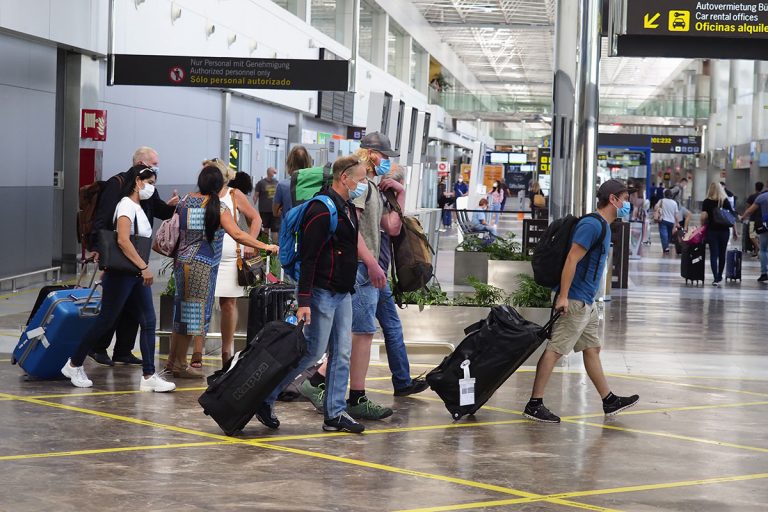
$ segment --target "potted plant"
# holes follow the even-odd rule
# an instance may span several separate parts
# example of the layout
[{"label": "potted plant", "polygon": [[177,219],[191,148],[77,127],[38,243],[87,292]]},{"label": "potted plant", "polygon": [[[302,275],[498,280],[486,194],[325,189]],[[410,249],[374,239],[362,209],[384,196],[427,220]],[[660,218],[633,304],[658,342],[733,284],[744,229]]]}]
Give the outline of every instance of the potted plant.
[{"label": "potted plant", "polygon": [[516,291],[509,297],[511,305],[513,305],[523,317],[540,325],[544,325],[550,320],[552,301],[551,294],[551,290],[536,283],[530,275],[521,274],[516,277],[519,281],[519,285]]},{"label": "potted plant", "polygon": [[532,275],[530,256],[522,251],[522,247],[515,239],[514,233],[504,236],[500,236],[490,243],[476,235],[468,235],[455,251],[454,270],[454,285],[470,285],[468,277],[473,276],[481,282],[506,290],[518,289],[519,281],[518,275],[523,274]]}]

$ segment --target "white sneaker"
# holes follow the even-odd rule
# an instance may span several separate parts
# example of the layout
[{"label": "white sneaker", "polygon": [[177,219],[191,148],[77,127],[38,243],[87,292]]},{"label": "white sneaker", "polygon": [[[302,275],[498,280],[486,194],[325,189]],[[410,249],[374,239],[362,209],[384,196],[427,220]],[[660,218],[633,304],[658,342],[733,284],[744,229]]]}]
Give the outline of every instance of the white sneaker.
[{"label": "white sneaker", "polygon": [[161,375],[156,373],[148,379],[142,376],[140,386],[140,391],[169,392],[176,389],[176,384],[165,380]]},{"label": "white sneaker", "polygon": [[83,366],[76,367],[71,365],[71,359],[68,359],[61,372],[64,376],[69,378],[74,386],[81,388],[88,388],[93,386],[93,382],[89,379],[84,370]]}]

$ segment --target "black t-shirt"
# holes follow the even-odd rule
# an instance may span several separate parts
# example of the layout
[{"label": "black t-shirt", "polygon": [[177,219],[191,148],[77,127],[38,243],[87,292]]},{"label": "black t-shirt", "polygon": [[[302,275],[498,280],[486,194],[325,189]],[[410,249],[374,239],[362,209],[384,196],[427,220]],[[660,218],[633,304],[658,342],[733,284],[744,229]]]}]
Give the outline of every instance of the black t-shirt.
[{"label": "black t-shirt", "polygon": [[[759,223],[762,222],[762,218],[761,209],[758,207],[756,211],[751,215],[750,220],[751,221]],[[754,203],[756,198],[764,192],[757,192],[750,195],[747,199],[747,207],[751,207]]]},{"label": "black t-shirt", "polygon": [[731,228],[717,227],[712,224],[713,216],[713,212],[715,209],[722,208],[734,212],[729,200],[724,200],[721,205],[718,200],[706,199],[702,202],[702,212],[707,213],[707,224],[709,230],[721,232],[723,231],[727,231]]}]

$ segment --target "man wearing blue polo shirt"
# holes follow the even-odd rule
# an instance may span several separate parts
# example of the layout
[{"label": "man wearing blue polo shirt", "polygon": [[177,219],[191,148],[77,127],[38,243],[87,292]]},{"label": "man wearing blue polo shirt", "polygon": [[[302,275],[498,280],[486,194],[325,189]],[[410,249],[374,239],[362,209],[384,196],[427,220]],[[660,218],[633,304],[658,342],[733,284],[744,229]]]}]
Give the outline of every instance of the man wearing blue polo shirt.
[{"label": "man wearing blue polo shirt", "polygon": [[638,394],[623,398],[612,393],[605,377],[600,359],[601,341],[599,337],[599,321],[597,308],[594,300],[605,265],[610,246],[610,224],[620,217],[628,215],[630,208],[628,188],[621,181],[612,179],[602,184],[597,193],[597,212],[581,219],[573,230],[571,248],[562,271],[560,284],[556,292],[555,308],[563,315],[554,325],[552,337],[538,363],[531,398],[526,407],[523,415],[530,420],[548,423],[560,423],[560,418],[548,410],[543,403],[543,394],[557,360],[573,351],[582,352],[587,373],[602,399],[604,414],[612,416],[636,404],[639,399]]}]

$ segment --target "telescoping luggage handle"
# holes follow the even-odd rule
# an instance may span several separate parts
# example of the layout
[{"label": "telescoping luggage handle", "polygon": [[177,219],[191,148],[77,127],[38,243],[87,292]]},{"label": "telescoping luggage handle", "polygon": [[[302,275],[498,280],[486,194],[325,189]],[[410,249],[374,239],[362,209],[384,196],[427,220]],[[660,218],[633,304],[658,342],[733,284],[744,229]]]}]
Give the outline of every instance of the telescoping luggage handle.
[{"label": "telescoping luggage handle", "polygon": [[[79,316],[85,318],[95,317],[100,314],[101,306],[101,300],[93,300],[93,297],[97,289],[102,286],[101,281],[96,281],[96,277],[99,271],[98,265],[95,265],[94,271],[89,284],[90,292],[86,299],[76,299],[75,304],[82,306],[79,312]],[[96,263],[94,259],[83,260],[81,271],[81,275],[78,279],[77,286],[79,286],[83,275],[86,273],[88,263]]]},{"label": "telescoping luggage handle", "polygon": [[555,309],[554,304],[551,308],[550,319],[542,328],[540,332],[541,336],[545,339],[551,339],[552,335],[552,331],[556,322],[561,316],[561,312]]}]

